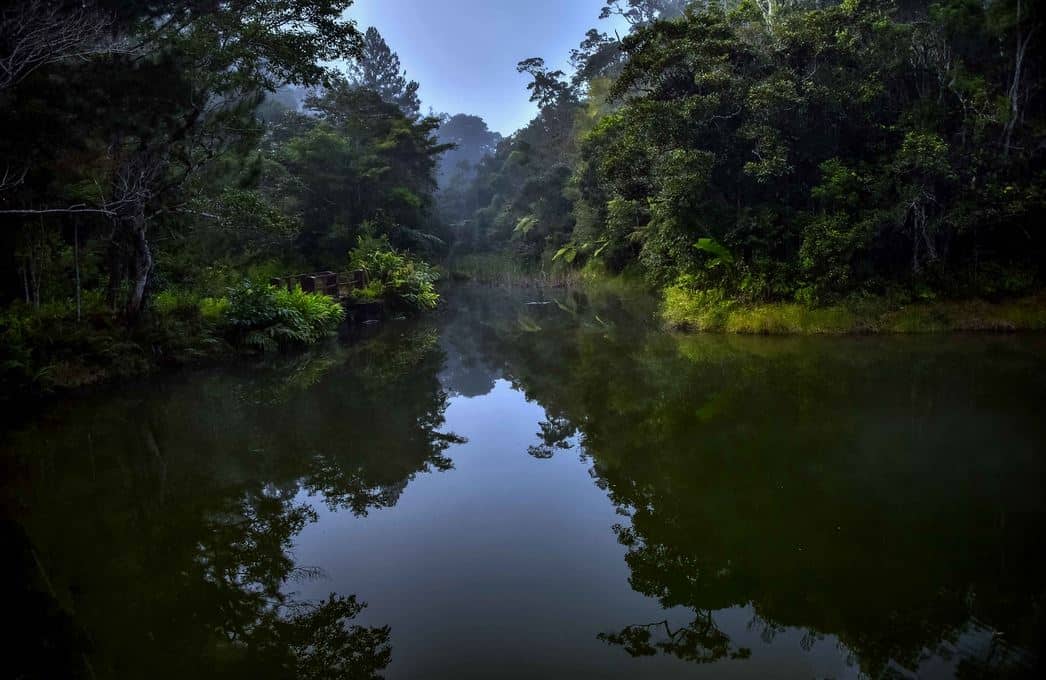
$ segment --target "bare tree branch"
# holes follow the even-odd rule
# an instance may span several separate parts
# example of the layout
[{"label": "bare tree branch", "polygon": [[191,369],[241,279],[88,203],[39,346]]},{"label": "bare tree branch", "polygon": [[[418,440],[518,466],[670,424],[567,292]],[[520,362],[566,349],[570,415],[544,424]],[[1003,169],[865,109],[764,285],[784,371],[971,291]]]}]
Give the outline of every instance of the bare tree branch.
[{"label": "bare tree branch", "polygon": [[95,208],[75,206],[68,207],[41,209],[20,209],[0,210],[0,216],[5,215],[22,215],[75,214],[98,214],[113,217],[117,216],[118,212],[104,208]]},{"label": "bare tree branch", "polygon": [[72,8],[65,4],[48,0],[19,0],[11,8],[0,11],[0,91],[12,88],[40,67],[71,59],[82,59],[114,51],[116,47],[108,37],[112,22],[111,18],[89,6]]},{"label": "bare tree branch", "polygon": [[3,174],[0,178],[0,193],[22,184],[28,172],[28,166],[22,168],[20,172],[12,170],[9,166],[5,166]]}]

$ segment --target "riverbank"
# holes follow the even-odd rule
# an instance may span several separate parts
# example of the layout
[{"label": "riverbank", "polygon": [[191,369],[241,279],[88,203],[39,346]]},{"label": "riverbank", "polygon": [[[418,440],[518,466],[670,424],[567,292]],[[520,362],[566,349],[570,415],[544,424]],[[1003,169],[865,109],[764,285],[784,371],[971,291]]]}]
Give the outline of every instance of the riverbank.
[{"label": "riverbank", "polygon": [[882,297],[861,298],[824,306],[784,302],[749,304],[727,298],[717,291],[697,291],[672,285],[660,292],[651,289],[638,272],[614,274],[591,264],[581,268],[552,267],[548,269],[528,267],[507,253],[479,253],[456,258],[443,266],[448,278],[452,280],[501,287],[574,288],[617,292],[624,295],[634,295],[642,291],[643,295],[661,299],[657,312],[666,328],[680,331],[756,335],[831,335],[1046,331],[1046,292],[1000,301],[977,299],[910,302]]},{"label": "riverbank", "polygon": [[366,325],[423,311],[391,298],[363,299],[342,301],[320,294],[245,283],[222,298],[201,298],[188,292],[178,296],[167,292],[155,296],[146,314],[130,325],[98,300],[84,309],[79,319],[63,304],[44,305],[39,311],[17,304],[0,313],[0,402],[29,399],[126,381],[180,368],[228,363],[242,358],[298,354],[336,337],[347,338]]},{"label": "riverbank", "polygon": [[1046,331],[1046,292],[1006,301],[992,302],[976,299],[957,301],[938,301],[903,304],[877,298],[820,307],[815,307],[794,303],[773,303],[750,305],[724,299],[712,293],[672,287],[665,290],[661,311],[664,322],[669,328],[688,331],[742,334],[787,335],[903,334],[910,333]]}]

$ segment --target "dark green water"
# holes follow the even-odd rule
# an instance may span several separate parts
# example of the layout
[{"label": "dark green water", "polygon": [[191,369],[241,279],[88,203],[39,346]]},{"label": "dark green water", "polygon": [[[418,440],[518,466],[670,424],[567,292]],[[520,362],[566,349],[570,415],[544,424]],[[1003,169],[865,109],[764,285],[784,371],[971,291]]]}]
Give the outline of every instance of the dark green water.
[{"label": "dark green water", "polygon": [[44,415],[9,428],[0,442],[0,492],[8,629],[2,674],[14,677],[179,678],[340,677],[437,678],[679,678],[1034,677],[1040,672],[1046,598],[1046,433],[1041,415],[1046,395],[1046,337],[789,338],[676,337],[656,330],[647,307],[607,295],[465,288],[451,292],[446,312],[419,323],[395,322],[305,357],[179,375],[53,404]]}]

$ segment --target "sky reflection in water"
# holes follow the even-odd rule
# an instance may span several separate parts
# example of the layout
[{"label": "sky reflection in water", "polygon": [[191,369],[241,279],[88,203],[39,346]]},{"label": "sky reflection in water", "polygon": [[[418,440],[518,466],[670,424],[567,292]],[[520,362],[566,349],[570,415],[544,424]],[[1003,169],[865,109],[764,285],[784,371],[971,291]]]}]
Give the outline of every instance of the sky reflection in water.
[{"label": "sky reflection in water", "polygon": [[[465,287],[452,293],[447,311],[419,323],[391,324],[376,335],[265,366],[187,375],[86,400],[70,400],[12,432],[3,445],[5,537],[14,554],[15,609],[28,611],[21,666],[40,676],[64,663],[67,674],[182,676],[276,676],[363,650],[375,670],[389,661],[385,677],[853,677],[894,673],[941,677],[1034,672],[1042,595],[1043,457],[1044,342],[1038,336],[808,339],[677,337],[657,331],[646,302],[600,293],[505,291]],[[342,613],[354,636],[319,650],[302,647],[328,614]],[[309,608],[332,593],[369,603],[358,614],[350,601]]]}]

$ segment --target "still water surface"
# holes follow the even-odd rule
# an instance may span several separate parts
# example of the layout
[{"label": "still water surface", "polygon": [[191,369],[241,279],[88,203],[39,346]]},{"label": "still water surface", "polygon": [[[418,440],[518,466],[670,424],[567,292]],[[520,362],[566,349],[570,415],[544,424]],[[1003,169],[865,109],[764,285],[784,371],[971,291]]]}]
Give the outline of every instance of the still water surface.
[{"label": "still water surface", "polygon": [[1041,412],[1046,394],[1046,338],[1039,336],[943,336],[900,338],[750,338],[671,335],[658,330],[646,301],[593,293],[463,288],[451,292],[445,311],[421,322],[393,322],[308,355],[176,376],[53,404],[44,415],[16,424],[0,440],[2,535],[8,578],[14,677],[278,677],[497,678],[1034,677],[1040,672],[1046,581],[1046,440]]}]

